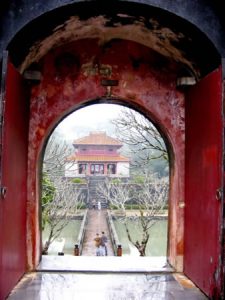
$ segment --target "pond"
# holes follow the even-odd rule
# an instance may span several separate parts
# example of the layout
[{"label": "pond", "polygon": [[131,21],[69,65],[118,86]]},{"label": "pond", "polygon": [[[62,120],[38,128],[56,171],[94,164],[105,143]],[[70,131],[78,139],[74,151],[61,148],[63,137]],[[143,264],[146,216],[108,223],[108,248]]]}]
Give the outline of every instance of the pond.
[{"label": "pond", "polygon": [[[147,245],[146,252],[146,256],[167,256],[167,225],[168,223],[166,218],[161,220],[157,220],[155,224],[150,228],[150,237]],[[121,221],[117,219],[118,220],[114,220],[115,229],[116,229],[120,243],[121,243],[123,251],[123,255],[134,255],[138,256],[139,254],[136,248],[129,242],[125,228],[125,225]],[[128,226],[131,236],[135,241],[139,239],[140,242],[141,228],[137,225],[135,221],[129,221]]]},{"label": "pond", "polygon": [[[50,245],[48,253],[50,255],[58,255],[58,252],[64,252],[65,255],[74,255],[74,246],[78,238],[79,232],[81,225],[82,219],[72,219],[62,231],[59,237]],[[150,238],[146,250],[146,256],[167,256],[167,218],[165,218],[156,222],[150,230]],[[120,243],[121,243],[123,251],[123,255],[130,255],[139,256],[137,249],[133,246],[132,246],[127,237],[124,224],[118,220],[114,220],[115,229],[116,229]],[[134,221],[129,223],[130,231],[135,242],[141,233],[140,229],[136,226]],[[42,236],[44,242],[47,238],[49,229],[46,225],[46,229],[43,231]]]},{"label": "pond", "polygon": [[[79,232],[81,225],[82,219],[78,219],[74,220],[70,220],[70,222],[64,228],[57,239],[50,245],[48,253],[50,255],[58,255],[58,252],[63,252],[68,255],[73,255],[74,253],[74,246],[77,240],[79,233]],[[42,233],[42,235],[43,245],[48,236],[49,230],[48,226],[47,225],[45,229]]]}]

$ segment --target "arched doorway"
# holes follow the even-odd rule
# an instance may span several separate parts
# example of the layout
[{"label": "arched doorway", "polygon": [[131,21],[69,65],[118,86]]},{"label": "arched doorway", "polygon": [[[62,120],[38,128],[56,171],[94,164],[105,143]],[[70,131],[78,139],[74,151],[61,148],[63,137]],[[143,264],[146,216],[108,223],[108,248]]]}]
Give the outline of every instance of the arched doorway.
[{"label": "arched doorway", "polygon": [[[121,245],[124,256],[139,255],[135,241],[139,240],[139,244],[145,244],[145,250],[143,256],[151,256],[151,261],[157,260],[160,266],[164,267],[167,263],[167,232],[169,184],[169,157],[174,155],[169,155],[164,140],[153,124],[147,119],[136,111],[120,105],[108,104],[106,99],[106,104],[96,104],[84,107],[72,113],[58,124],[49,138],[43,154],[41,189],[42,221],[42,252],[54,255],[64,251],[66,255],[74,255],[74,246],[75,242],[80,256],[94,256],[96,252],[92,242],[96,233],[104,230],[109,239],[109,256],[117,255],[117,246]],[[62,202],[65,198],[64,212],[65,223],[58,232],[62,220],[60,214],[61,204],[58,197],[50,196],[49,192],[53,186],[60,192]],[[117,219],[118,232],[114,238],[114,230],[107,223],[111,225],[121,209],[121,203],[125,204],[123,211],[125,217]],[[81,216],[87,217],[85,228],[81,227],[82,232],[78,232]],[[145,223],[140,222],[142,207],[149,218]],[[103,165],[102,173],[93,173],[93,165]],[[112,189],[108,182],[119,184],[110,192],[115,197],[109,197],[108,188]],[[133,229],[129,230],[132,237],[130,241],[124,227],[125,224]],[[74,188],[75,193],[66,193],[70,186]],[[148,186],[143,199],[141,196],[144,190],[144,186]],[[132,224],[130,217],[139,216]],[[107,167],[111,165],[115,166],[114,172]],[[157,200],[161,199],[161,204],[157,206]],[[151,232],[149,236],[145,235],[147,231]],[[68,184],[64,189],[65,179]],[[79,198],[83,203],[79,206]],[[124,185],[126,192],[122,193]],[[78,211],[73,209],[78,205]],[[78,235],[83,239],[78,241]],[[108,217],[112,222],[107,222]],[[137,259],[136,265],[140,264]],[[145,202],[147,196],[149,201]],[[154,184],[155,189],[151,189]],[[67,194],[67,199],[63,196]]]},{"label": "arched doorway", "polygon": [[[36,83],[31,88],[30,105],[26,101],[23,106],[30,107],[29,126],[28,180],[27,253],[22,248],[23,256],[27,256],[28,265],[33,268],[38,264],[40,252],[38,216],[39,212],[38,201],[39,195],[38,184],[39,180],[38,173],[39,154],[46,138],[61,116],[73,110],[103,98],[115,103],[118,99],[128,106],[132,106],[153,119],[169,137],[174,150],[173,167],[171,197],[173,198],[171,211],[169,256],[172,264],[177,270],[183,270],[183,256],[187,274],[209,295],[214,295],[221,287],[221,263],[218,259],[222,249],[219,243],[221,219],[220,189],[222,185],[222,171],[221,167],[222,156],[221,86],[217,87],[221,81],[220,69],[213,72],[220,64],[220,57],[209,40],[193,26],[176,16],[154,8],[140,5],[133,7],[129,4],[108,9],[104,7],[92,17],[92,10],[87,14],[86,5],[75,5],[77,17],[71,18],[69,12],[71,6],[62,8],[64,26],[58,27],[53,34],[47,37],[43,35],[40,43],[31,48],[28,55],[21,51],[21,56],[14,50],[21,36],[31,37],[28,41],[29,47],[34,41],[29,32],[29,26],[20,32],[10,44],[9,49],[12,61],[30,82]],[[202,236],[204,220],[216,233],[213,247],[205,248],[205,242]],[[215,127],[205,124],[204,128],[208,128],[207,134],[201,135],[202,128],[198,125],[199,115],[217,125]],[[206,180],[204,184],[208,188],[206,197],[202,197],[203,185],[194,180],[203,176]],[[210,267],[205,272],[203,267],[196,270],[195,265],[201,256],[203,266],[206,262]],[[186,135],[186,176],[184,164],[184,135]],[[31,24],[33,29],[45,19],[47,15]],[[188,91],[182,88],[200,81],[196,86]],[[196,194],[203,201],[198,205],[194,206]],[[209,60],[200,54],[203,50],[213,59]],[[181,30],[173,32],[173,20]],[[193,235],[193,224],[198,220],[198,228]],[[186,235],[184,235],[184,207],[186,218]],[[56,16],[61,10],[55,10],[49,16]],[[9,80],[17,76],[14,69]],[[21,148],[19,153],[26,157],[25,151]],[[214,217],[211,224],[210,214],[212,209]],[[54,19],[50,26],[55,27],[56,23]],[[25,123],[19,132],[28,127]],[[187,189],[184,196],[184,185],[185,181]],[[184,107],[186,111],[186,121],[184,121]],[[8,119],[13,113],[8,111]],[[198,135],[193,134],[198,127]],[[216,193],[219,201],[214,201]],[[146,7],[149,14],[146,20]],[[179,77],[178,83],[182,89],[178,89],[177,82]],[[208,73],[208,78],[201,80]],[[196,162],[201,162],[196,169]],[[22,177],[26,180],[26,174]],[[216,179],[212,178],[216,173]]]},{"label": "arched doorway", "polygon": [[[145,115],[148,116],[148,115],[157,123],[159,128],[161,127],[161,132],[165,131],[164,135],[168,135],[169,136],[168,130],[170,126],[171,118],[165,119],[169,109],[171,111],[173,115],[172,119],[175,119],[177,114],[180,121],[179,128],[176,128],[175,122],[172,126],[172,130],[176,131],[181,129],[183,130],[182,120],[183,114],[182,110],[183,110],[182,106],[183,100],[182,93],[178,92],[175,93],[180,96],[175,96],[175,98],[177,97],[178,104],[177,108],[173,109],[171,107],[171,103],[167,102],[166,99],[162,100],[163,101],[164,101],[161,108],[160,109],[160,114],[158,111],[156,117],[153,109],[157,107],[154,102],[155,101],[159,102],[158,101],[158,96],[160,100],[165,97],[164,96],[156,95],[153,100],[152,96],[148,97],[152,99],[151,107],[151,111],[149,108],[149,112],[146,108],[145,112]],[[83,76],[86,72],[90,72],[94,72],[94,75],[92,75],[89,78],[89,73],[87,73],[88,75],[87,76],[85,75],[85,90],[82,90],[86,93],[90,93],[90,96],[86,94],[87,95],[81,95],[85,102],[84,104],[86,105],[90,103],[95,103],[101,101],[110,101],[110,103],[115,102],[113,103],[120,102],[126,104],[135,108],[137,107],[137,103],[136,105],[134,101],[129,99],[123,100],[124,99],[120,97],[120,101],[119,98],[119,94],[117,94],[117,97],[113,97],[109,96],[110,97],[105,97],[106,91],[108,94],[108,87],[106,87],[101,84],[97,86],[96,94],[96,98],[99,92],[103,95],[101,99],[97,99],[93,101],[86,101],[86,99],[88,99],[93,96],[93,92],[96,87],[93,88],[93,80],[96,81],[96,79],[99,83],[99,79],[96,78],[103,76],[100,74],[99,76],[99,71],[95,74],[95,70],[93,71],[91,66],[91,70],[89,70],[89,65],[88,67],[88,71],[86,70],[81,74],[82,78]],[[147,94],[146,90],[148,90],[148,85],[153,85],[152,89],[153,89],[153,87],[155,92],[157,88],[152,81],[150,75],[149,77],[149,81],[143,85],[140,83],[139,87],[140,93]],[[69,106],[65,111],[69,110],[74,108],[74,98],[76,94],[76,91],[73,91],[71,95],[69,96],[70,98],[69,103],[67,103]],[[161,120],[162,116],[163,113],[161,111],[164,104],[168,107],[167,108],[164,113],[164,122],[168,122],[168,126],[167,126],[160,121],[155,121],[158,120],[156,119]],[[173,197],[178,197],[178,194],[185,192],[177,188],[178,186],[176,182],[176,186],[173,191],[173,189],[170,190],[175,194],[177,194],[177,195]],[[122,48],[126,45],[121,41],[116,41],[116,46],[114,47],[119,47],[118,51],[122,51]],[[139,51],[138,48],[138,44],[132,44],[130,41],[126,47],[132,47],[134,46],[136,48],[135,51]],[[182,139],[182,135],[179,136],[178,133],[175,138],[175,139],[180,139],[179,144],[181,144],[181,148],[183,143]],[[118,60],[117,66],[119,66],[120,62],[125,60],[124,56],[123,58],[119,57]],[[85,44],[91,42],[83,39],[82,43],[84,44],[84,47],[88,47],[86,45],[88,44]],[[177,175],[174,175],[179,177],[177,173],[178,172],[182,172],[181,166],[179,171],[172,171]],[[163,91],[165,92],[165,90],[169,90],[168,86],[166,87],[162,86]],[[120,88],[118,87],[113,87],[112,90],[112,94],[114,90]],[[39,144],[41,142],[39,141],[35,141],[31,144],[35,145],[36,142]],[[179,230],[182,230],[183,226],[180,225],[178,226]],[[95,41],[91,40],[92,46],[94,49],[94,42]],[[144,108],[139,107],[139,111],[144,111]],[[141,69],[141,72],[146,72],[145,66],[144,69]],[[181,153],[180,159],[182,162],[182,158],[184,154]],[[170,101],[174,101],[173,94],[171,94],[172,100]],[[75,43],[74,46],[70,45],[71,47],[76,47],[77,43]],[[142,97],[139,95],[137,95],[137,99],[138,98]],[[177,230],[175,225],[173,230]],[[170,136],[176,136],[171,133]],[[36,116],[40,115],[39,113],[37,114],[35,113]],[[45,117],[44,117],[46,122],[47,119],[45,115]],[[80,48],[81,45],[79,41],[79,43],[78,42]],[[63,86],[64,84],[64,80],[62,80]],[[56,101],[60,101],[59,97]],[[175,145],[176,143],[174,140],[173,144]],[[34,87],[34,93],[36,88],[37,87]],[[43,126],[42,125],[37,127],[39,128]],[[57,93],[57,97],[59,95],[58,91]],[[56,104],[55,100],[52,101]],[[108,55],[110,54],[111,50],[110,50]],[[123,67],[121,65],[121,71]],[[78,109],[81,106],[77,106]],[[47,109],[48,112],[51,109]],[[173,235],[177,236],[179,235],[175,234]],[[133,93],[132,89],[130,92]],[[38,152],[41,151],[39,148]],[[182,165],[181,161],[179,164]],[[136,91],[136,87],[134,86],[134,87]],[[35,109],[36,109],[34,105],[33,107]],[[31,169],[33,170],[33,165]],[[55,54],[58,56],[58,53]],[[130,69],[133,70],[133,67]],[[36,91],[39,93],[39,90]],[[48,58],[46,58],[47,60],[48,62]],[[167,127],[167,131],[165,128]],[[182,268],[181,266],[178,268]],[[146,50],[145,46],[144,49]],[[136,72],[136,68],[135,71],[133,72]],[[174,164],[176,165],[175,161]],[[28,177],[31,178],[31,176]],[[182,186],[182,184],[179,185]],[[130,67],[130,62],[129,65]],[[41,115],[44,116],[43,114]],[[179,191],[176,190],[178,189]],[[175,223],[176,225],[176,220]]]}]

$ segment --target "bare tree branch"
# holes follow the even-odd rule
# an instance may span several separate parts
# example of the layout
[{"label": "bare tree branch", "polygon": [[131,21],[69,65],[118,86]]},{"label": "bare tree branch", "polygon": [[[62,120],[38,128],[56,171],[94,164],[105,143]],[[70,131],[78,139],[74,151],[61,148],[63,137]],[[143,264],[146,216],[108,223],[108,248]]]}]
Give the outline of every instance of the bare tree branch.
[{"label": "bare tree branch", "polygon": [[[77,188],[76,185],[64,178],[64,167],[66,162],[66,158],[71,154],[68,147],[65,142],[61,143],[57,142],[53,134],[50,139],[45,152],[43,163],[43,176],[45,176],[49,179],[46,181],[42,180],[42,215],[43,225],[48,224],[49,230],[49,235],[42,250],[43,254],[47,253],[49,246],[60,234],[63,229],[69,222],[72,216],[76,215],[80,206],[83,202],[83,198],[82,190]],[[47,200],[43,201],[43,197],[49,192],[49,196]]]},{"label": "bare tree branch", "polygon": [[143,116],[131,109],[124,108],[118,118],[112,121],[116,128],[116,132],[118,133],[118,138],[125,144],[130,146],[131,151],[135,157],[135,159],[132,163],[135,167],[139,166],[146,165],[152,160],[159,159],[163,159],[168,161],[168,155],[166,147],[164,142],[159,132],[150,121]]},{"label": "bare tree branch", "polygon": [[[156,217],[160,214],[167,203],[168,199],[168,182],[164,179],[160,179],[155,175],[146,173],[144,178],[144,182],[141,184],[121,183],[123,182],[114,183],[111,179],[107,178],[103,184],[99,184],[98,191],[99,196],[105,197],[109,202],[121,212],[120,219],[125,225],[127,236],[129,240],[138,250],[141,256],[145,256],[146,247],[150,236],[149,230],[157,221]],[[131,233],[128,224],[131,219],[135,223],[141,228],[141,234],[138,240],[134,241]],[[127,211],[126,204],[133,202],[139,206],[135,215],[130,216],[128,209]]]}]

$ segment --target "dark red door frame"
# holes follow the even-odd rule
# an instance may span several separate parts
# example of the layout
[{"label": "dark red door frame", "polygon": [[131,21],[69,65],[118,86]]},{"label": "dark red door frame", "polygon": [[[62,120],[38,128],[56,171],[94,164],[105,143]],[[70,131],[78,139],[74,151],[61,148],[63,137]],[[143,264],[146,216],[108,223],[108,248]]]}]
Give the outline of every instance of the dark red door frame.
[{"label": "dark red door frame", "polygon": [[0,201],[0,209],[1,213],[0,228],[1,233],[0,246],[0,299],[4,299],[23,275],[26,271],[26,216],[27,194],[27,163],[29,112],[27,97],[25,95],[25,89],[22,77],[17,71],[12,64],[8,63],[7,69],[4,73],[5,77],[5,90],[2,109],[3,115],[3,125],[1,149],[1,160],[2,164],[1,173],[1,189],[2,193]]},{"label": "dark red door frame", "polygon": [[222,250],[221,238],[222,216],[222,210],[223,172],[222,168],[223,164],[223,133],[222,104],[221,69],[218,69],[203,79],[195,86],[191,88],[187,96],[186,103],[186,149],[185,180],[186,184],[185,189],[186,202],[185,211],[185,231],[184,238],[185,242],[184,255],[184,272],[200,289],[213,299],[220,299],[222,262],[221,258]]}]

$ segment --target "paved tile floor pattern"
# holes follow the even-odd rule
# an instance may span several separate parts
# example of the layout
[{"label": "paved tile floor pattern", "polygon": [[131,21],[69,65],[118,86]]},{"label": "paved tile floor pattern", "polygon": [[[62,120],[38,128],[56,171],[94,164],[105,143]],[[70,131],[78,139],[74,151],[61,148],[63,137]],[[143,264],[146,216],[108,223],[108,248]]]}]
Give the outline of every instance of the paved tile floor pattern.
[{"label": "paved tile floor pattern", "polygon": [[8,298],[8,300],[87,300],[91,299],[96,300],[177,300],[203,300],[207,299],[198,289],[191,284],[187,284],[187,279],[185,285],[180,283],[184,282],[175,276],[181,276],[168,274],[164,275],[142,274],[110,274],[66,273],[57,273],[41,272],[39,273],[32,273],[25,275],[21,281]]}]

